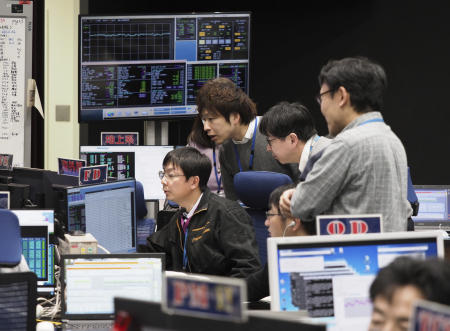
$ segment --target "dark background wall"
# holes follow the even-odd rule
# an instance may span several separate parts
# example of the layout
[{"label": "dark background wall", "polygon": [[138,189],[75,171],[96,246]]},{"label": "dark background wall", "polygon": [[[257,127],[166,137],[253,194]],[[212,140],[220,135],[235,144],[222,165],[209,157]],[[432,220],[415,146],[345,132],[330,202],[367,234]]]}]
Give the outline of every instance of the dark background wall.
[{"label": "dark background wall", "polygon": [[[359,1],[325,1],[310,3],[298,1],[294,10],[291,3],[281,1],[271,2],[271,8],[260,5],[252,7],[244,2],[233,1],[204,3],[194,2],[179,4],[173,2],[89,0],[82,0],[82,5],[89,14],[143,14],[175,12],[234,11],[252,11],[250,95],[257,104],[259,114],[263,114],[271,106],[282,100],[303,102],[313,113],[320,134],[327,134],[327,127],[314,98],[319,89],[317,78],[320,69],[328,60],[357,55],[366,56],[382,64],[387,72],[389,85],[382,113],[385,119],[405,145],[414,184],[450,184],[450,174],[447,163],[450,146],[448,97],[450,93],[450,68],[448,63],[450,58],[450,2],[390,1],[375,0]],[[170,123],[170,144],[184,144],[191,125],[192,120],[183,120]],[[88,124],[91,135],[108,124]],[[142,121],[132,121],[127,125],[141,129]]]}]

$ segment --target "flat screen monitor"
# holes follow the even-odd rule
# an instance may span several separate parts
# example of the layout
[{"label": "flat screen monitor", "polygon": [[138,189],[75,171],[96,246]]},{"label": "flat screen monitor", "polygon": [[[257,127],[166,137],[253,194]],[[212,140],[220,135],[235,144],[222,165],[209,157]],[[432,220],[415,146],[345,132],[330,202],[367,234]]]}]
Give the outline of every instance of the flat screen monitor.
[{"label": "flat screen monitor", "polygon": [[100,245],[107,249],[110,252],[122,252],[133,251],[136,247],[136,225],[135,202],[135,179],[128,179],[122,181],[66,188],[67,202],[66,206],[67,216],[67,222],[66,227],[69,232],[78,230],[83,232],[92,234]]},{"label": "flat screen monitor", "polygon": [[64,320],[72,320],[112,319],[114,312],[114,297],[131,298],[155,302],[161,302],[162,281],[165,262],[163,253],[138,253],[136,254],[97,254],[63,255],[61,264],[62,272],[61,278],[62,292],[62,298],[61,315]]},{"label": "flat screen monitor", "polygon": [[167,153],[174,149],[174,146],[80,146],[80,159],[86,160],[86,165],[88,166],[104,164],[108,164],[108,177],[114,177],[118,179],[130,178],[134,178],[142,183],[144,190],[144,200],[162,200],[166,198],[162,188],[161,182],[158,176],[158,171],[162,170],[162,162]]},{"label": "flat screen monitor", "polygon": [[444,253],[443,238],[448,236],[445,231],[400,232],[346,235],[268,238],[268,250],[269,276],[271,300],[271,309],[277,311],[291,311],[306,310],[310,317],[324,319],[336,324],[343,329],[367,329],[372,309],[369,297],[369,288],[379,269],[387,265],[399,256],[409,256],[418,258],[443,257]]},{"label": "flat screen monitor", "polygon": [[54,210],[49,210],[27,209],[25,210],[10,210],[18,217],[22,235],[22,253],[26,260],[31,271],[35,272],[38,278],[37,291],[41,294],[53,294],[55,287],[55,283],[54,270],[55,266],[54,259],[54,245],[50,243],[49,236],[54,233]]},{"label": "flat screen monitor", "polygon": [[220,76],[230,78],[247,94],[249,89],[250,38],[250,13],[190,13],[186,14],[175,14],[128,16],[80,16],[79,29],[79,122],[101,120],[135,118],[164,118],[194,116],[197,112],[195,102],[198,91],[206,81]]},{"label": "flat screen monitor", "polygon": [[439,229],[450,230],[450,185],[415,185],[414,189],[419,202],[419,207],[418,214],[412,217],[416,229]]}]

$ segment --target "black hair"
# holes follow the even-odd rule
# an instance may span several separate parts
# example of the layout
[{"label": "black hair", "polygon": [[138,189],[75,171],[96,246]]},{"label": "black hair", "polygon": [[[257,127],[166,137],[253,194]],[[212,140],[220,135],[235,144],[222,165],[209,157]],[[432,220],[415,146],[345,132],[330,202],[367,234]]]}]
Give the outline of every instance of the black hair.
[{"label": "black hair", "polygon": [[257,113],[256,108],[256,104],[238,87],[229,78],[220,77],[208,81],[202,86],[198,93],[196,101],[198,113],[201,115],[205,109],[210,112],[219,114],[224,117],[227,122],[231,122],[229,118],[231,114],[236,113],[240,115],[240,120],[241,124],[248,124],[255,118]]},{"label": "black hair", "polygon": [[[283,185],[282,185],[273,190],[270,195],[269,198],[268,204],[269,208],[273,205],[278,211],[278,213],[281,213],[279,206],[279,204],[280,198],[284,191],[288,190],[289,189],[296,188],[297,184],[295,183],[291,183]],[[301,219],[301,223],[306,232],[310,235],[315,235],[316,233],[316,225],[314,221],[303,222]],[[284,222],[285,218],[286,217],[282,216]]]},{"label": "black hair", "polygon": [[163,161],[163,167],[170,164],[181,169],[188,180],[191,176],[199,176],[199,187],[202,192],[206,189],[209,178],[211,173],[212,167],[210,159],[196,149],[192,147],[180,147],[182,148],[177,148],[167,153]]},{"label": "black hair", "polygon": [[300,141],[305,142],[317,133],[315,128],[314,121],[309,111],[305,106],[298,102],[290,103],[283,101],[270,108],[264,115],[259,126],[260,133],[268,136],[270,135],[279,138],[284,138],[291,133],[295,133]]},{"label": "black hair", "polygon": [[350,93],[350,101],[356,112],[363,113],[376,110],[381,111],[383,107],[383,99],[384,93],[387,87],[387,78],[384,70],[382,66],[364,57],[355,57],[351,58],[346,58],[339,60],[332,60],[322,67],[318,80],[320,86],[326,83],[332,95],[342,86]]},{"label": "black hair", "polygon": [[398,288],[410,285],[415,287],[422,293],[426,300],[448,305],[450,305],[450,262],[435,258],[425,260],[408,257],[398,257],[387,266],[381,269],[370,287],[370,297],[373,302],[377,296],[381,296],[391,302],[394,293]]}]

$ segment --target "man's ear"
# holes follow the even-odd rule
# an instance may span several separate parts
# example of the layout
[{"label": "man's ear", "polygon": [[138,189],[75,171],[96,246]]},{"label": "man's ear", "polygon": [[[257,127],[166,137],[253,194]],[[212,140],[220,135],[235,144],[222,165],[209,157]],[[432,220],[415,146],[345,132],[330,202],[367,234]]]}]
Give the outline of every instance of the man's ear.
[{"label": "man's ear", "polygon": [[292,132],[293,133],[291,133],[285,138],[290,140],[288,141],[291,142],[293,144],[297,144],[299,140],[298,136],[296,135],[298,134],[296,134]]},{"label": "man's ear", "polygon": [[346,88],[342,86],[340,86],[337,91],[337,92],[339,96],[339,105],[342,107],[346,105],[350,106],[351,105],[350,100],[350,95]]},{"label": "man's ear", "polygon": [[197,189],[195,188],[199,187],[199,176],[191,176],[188,180],[190,184],[192,190]]},{"label": "man's ear", "polygon": [[232,113],[229,115],[229,119],[230,123],[236,125],[240,124],[240,114],[238,113]]}]

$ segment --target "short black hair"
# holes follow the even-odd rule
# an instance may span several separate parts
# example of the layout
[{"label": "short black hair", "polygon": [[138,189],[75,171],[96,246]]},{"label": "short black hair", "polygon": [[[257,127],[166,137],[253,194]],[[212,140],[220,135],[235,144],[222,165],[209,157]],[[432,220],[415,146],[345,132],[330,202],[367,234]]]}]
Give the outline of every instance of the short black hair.
[{"label": "short black hair", "polygon": [[242,91],[234,82],[227,78],[221,77],[207,81],[200,89],[196,99],[198,113],[201,115],[205,109],[210,112],[217,113],[224,117],[228,123],[231,114],[236,113],[240,115],[240,120],[241,124],[249,124],[256,116],[257,112],[255,103],[251,100],[249,96]]},{"label": "short black hair", "polygon": [[387,87],[387,78],[384,70],[382,66],[364,57],[352,57],[339,60],[332,60],[322,67],[319,77],[319,86],[326,84],[331,92],[331,95],[342,86],[349,92],[351,104],[358,113],[363,113],[376,110],[381,111],[383,107],[383,101],[384,93]]},{"label": "short black hair", "polygon": [[209,178],[211,173],[212,167],[210,159],[205,155],[199,152],[196,148],[190,147],[180,147],[182,148],[177,148],[167,153],[163,161],[163,167],[169,164],[173,164],[175,166],[180,168],[183,172],[187,179],[193,176],[199,176],[199,187],[202,192],[206,189]]},{"label": "short black hair", "polygon": [[[278,187],[272,191],[269,197],[268,205],[269,209],[272,205],[278,210],[278,213],[281,213],[279,206],[279,204],[280,198],[284,191],[288,190],[289,189],[296,188],[297,184],[295,183],[288,183],[290,184],[285,184]],[[309,235],[315,235],[316,233],[316,225],[314,221],[303,222],[301,219],[302,226]],[[282,216],[284,221],[285,219],[284,215]]]},{"label": "short black hair", "polygon": [[381,269],[377,275],[370,288],[370,297],[373,302],[377,296],[381,296],[391,302],[394,293],[398,288],[410,285],[415,287],[421,291],[426,300],[448,305],[450,305],[450,263],[441,259],[435,258],[423,260],[404,256],[397,258],[387,266]]},{"label": "short black hair", "polygon": [[284,138],[291,133],[295,133],[300,140],[305,142],[317,133],[315,128],[314,121],[309,111],[305,106],[298,102],[291,103],[283,101],[273,106],[266,112],[261,120],[259,127],[260,133],[268,136],[270,135],[279,138]]}]

